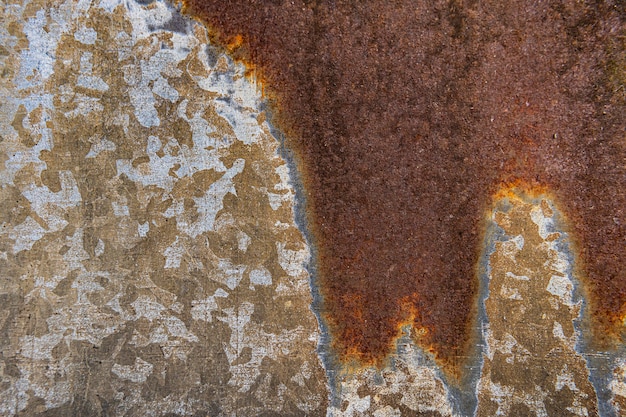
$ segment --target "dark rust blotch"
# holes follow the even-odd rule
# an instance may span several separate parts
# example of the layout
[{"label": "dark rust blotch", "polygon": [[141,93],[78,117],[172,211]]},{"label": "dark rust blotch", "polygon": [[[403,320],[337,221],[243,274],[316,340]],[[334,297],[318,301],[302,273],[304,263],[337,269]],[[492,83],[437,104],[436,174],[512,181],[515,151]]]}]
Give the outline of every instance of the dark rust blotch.
[{"label": "dark rust blotch", "polygon": [[311,224],[320,255],[318,260],[324,315],[329,323],[335,349],[343,359],[353,357],[365,363],[379,363],[389,352],[400,324],[411,319],[417,327],[428,329],[424,341],[449,365],[467,353],[476,307],[477,285],[476,271],[485,213],[493,194],[504,182],[551,189],[568,216],[586,273],[595,326],[604,334],[619,331],[626,309],[625,180],[624,3],[565,1],[532,2],[470,1],[301,1],[185,0],[185,10],[206,23],[214,40],[254,69],[276,114],[274,122],[288,135],[288,145],[296,151],[305,183]]}]

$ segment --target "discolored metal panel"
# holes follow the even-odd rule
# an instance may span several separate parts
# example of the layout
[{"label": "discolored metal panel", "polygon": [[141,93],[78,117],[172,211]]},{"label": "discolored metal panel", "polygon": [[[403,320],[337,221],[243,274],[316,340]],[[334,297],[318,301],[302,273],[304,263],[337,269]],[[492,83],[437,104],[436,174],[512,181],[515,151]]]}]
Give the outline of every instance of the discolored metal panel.
[{"label": "discolored metal panel", "polygon": [[295,222],[288,166],[278,154],[279,143],[272,137],[259,92],[243,76],[244,69],[211,49],[205,30],[165,3],[61,2],[14,2],[1,7],[3,56],[1,116],[0,295],[2,302],[0,349],[0,416],[36,416],[260,415],[264,412],[291,415],[324,415],[328,398],[325,374],[316,352],[319,331],[312,311],[306,264],[310,252]]},{"label": "discolored metal panel", "polygon": [[620,4],[561,2],[506,6],[492,2],[204,2],[185,6],[203,22],[194,22],[166,2],[76,1],[14,2],[3,4],[0,34],[1,85],[0,122],[0,295],[4,308],[0,320],[0,415],[199,415],[222,416],[275,415],[392,416],[585,415],[620,416],[626,408],[625,352],[623,343],[624,161],[624,10]]},{"label": "discolored metal panel", "polygon": [[341,1],[284,2],[187,0],[185,10],[207,24],[212,38],[238,59],[247,62],[264,87],[275,114],[273,122],[288,135],[287,145],[295,150],[305,185],[310,225],[318,253],[318,282],[323,300],[320,310],[332,337],[332,349],[341,361],[381,364],[406,321],[425,331],[423,340],[451,372],[457,372],[472,345],[471,329],[476,319],[476,271],[483,232],[483,217],[492,196],[501,185],[548,188],[562,204],[580,249],[598,339],[620,337],[626,305],[624,183],[624,14],[623,4],[564,1],[525,3],[434,1],[363,2]]}]

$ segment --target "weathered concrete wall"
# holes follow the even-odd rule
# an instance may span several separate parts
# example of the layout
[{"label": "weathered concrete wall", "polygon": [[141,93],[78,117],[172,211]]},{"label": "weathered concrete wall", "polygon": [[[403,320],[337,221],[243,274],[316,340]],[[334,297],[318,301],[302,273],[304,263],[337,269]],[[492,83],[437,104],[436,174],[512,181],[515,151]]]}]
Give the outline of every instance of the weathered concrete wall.
[{"label": "weathered concrete wall", "polygon": [[574,259],[556,207],[543,196],[533,199],[513,194],[494,205],[484,253],[478,356],[469,362],[466,379],[458,383],[440,371],[430,354],[419,347],[419,331],[407,327],[385,369],[326,369],[318,351],[321,334],[312,304],[308,267],[311,251],[296,221],[294,176],[271,129],[260,93],[244,75],[244,69],[210,47],[205,29],[181,16],[172,6],[161,2],[57,0],[4,2],[1,21],[0,188],[0,415],[231,416],[276,415],[398,416],[403,415],[512,415],[563,416],[622,415],[626,406],[626,357],[621,350],[610,354],[588,350],[584,322],[584,291],[573,275]]}]

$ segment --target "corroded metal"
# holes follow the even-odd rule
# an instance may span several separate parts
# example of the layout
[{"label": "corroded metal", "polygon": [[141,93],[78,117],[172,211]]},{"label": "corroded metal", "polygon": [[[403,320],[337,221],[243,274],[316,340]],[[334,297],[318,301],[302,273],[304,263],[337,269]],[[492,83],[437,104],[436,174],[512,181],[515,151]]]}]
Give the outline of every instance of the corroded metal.
[{"label": "corroded metal", "polygon": [[624,75],[624,4],[619,2],[587,3],[567,0],[546,2],[376,1],[233,1],[185,0],[186,12],[207,23],[213,40],[247,63],[262,84],[276,114],[273,122],[287,133],[288,145],[296,150],[306,189],[311,228],[318,253],[319,286],[323,297],[322,315],[330,329],[332,348],[341,362],[382,363],[407,319],[424,332],[420,343],[430,347],[450,372],[458,372],[473,345],[477,290],[476,270],[483,233],[483,217],[494,192],[503,184],[550,188],[571,222],[572,236],[578,244],[598,342],[609,346],[621,337],[626,307],[626,227]]},{"label": "corroded metal", "polygon": [[[433,335],[423,314],[424,302],[453,309],[464,296],[453,280],[416,283],[399,279],[407,270],[382,263],[378,310],[400,301],[397,328],[371,327],[372,340],[387,350],[376,366],[328,360],[330,343],[317,324],[319,289],[308,282],[315,269],[309,257],[322,247],[308,244],[302,234],[308,232],[296,207],[304,195],[293,167],[299,155],[290,158],[278,126],[288,133],[287,145],[298,139],[296,123],[280,111],[286,99],[271,85],[262,67],[243,67],[211,45],[207,31],[164,2],[78,1],[8,1],[0,11],[0,92],[0,301],[0,415],[102,415],[131,416],[210,415],[453,416],[482,415],[619,416],[626,410],[626,355],[623,345],[598,344],[593,322],[593,288],[577,255],[581,226],[566,206],[581,196],[553,193],[531,181],[513,183],[521,188],[491,188],[476,227],[474,256],[472,321],[457,324],[473,335],[471,354],[457,358],[457,378],[431,348]],[[452,141],[445,116],[457,122],[489,119],[485,135],[513,128],[518,134],[482,144],[494,153],[510,151],[506,172],[551,166],[555,174],[569,168],[582,187],[606,174],[595,190],[615,179],[611,193],[597,198],[621,202],[620,164],[611,165],[623,152],[623,138],[610,132],[623,120],[613,112],[623,106],[623,46],[619,45],[623,11],[583,6],[545,8],[549,24],[563,18],[549,34],[568,28],[565,38],[579,51],[552,49],[565,62],[555,88],[538,73],[528,81],[510,79],[515,74],[528,74],[545,60],[517,70],[501,48],[529,54],[549,39],[527,47],[541,35],[518,30],[519,19],[497,6],[450,4],[448,8],[423,4],[421,22],[430,25],[431,47],[448,45],[419,66],[423,82],[440,82],[427,88],[425,134],[388,155],[404,162],[421,154],[403,156],[398,153],[421,143],[443,161],[475,142]],[[417,164],[361,173],[369,178],[339,199],[335,189],[327,189],[339,209],[355,191],[365,206],[372,202],[362,187],[401,187],[397,176],[416,169],[438,185],[442,172]],[[363,220],[372,229],[404,230],[420,224],[451,225],[455,219],[431,218],[418,205],[405,208],[413,220],[394,224],[400,193],[386,193],[380,217]],[[494,95],[470,111],[446,89],[469,85],[485,67],[492,70]],[[293,91],[311,97],[326,92],[346,98],[315,65],[293,69],[286,60],[285,71],[301,71],[328,83],[328,88],[305,86]],[[360,321],[372,313],[362,287],[344,300]],[[363,123],[362,130],[388,128],[402,137],[421,114],[411,114],[406,125],[388,126],[381,117]],[[479,64],[468,62],[466,79],[456,60],[464,47],[477,59],[489,50],[497,56]],[[419,257],[415,241],[390,246],[383,256]],[[603,107],[586,108],[585,87],[594,81]],[[309,6],[286,2],[296,33],[306,21],[294,19]],[[315,42],[340,34],[323,18]],[[356,234],[350,242],[363,243],[360,254],[378,254],[376,240],[359,242]],[[249,42],[241,35],[227,45],[238,57]],[[519,89],[528,95],[495,102],[498,92]],[[596,206],[598,240],[608,207]],[[241,3],[241,20],[267,11],[244,9],[255,2]],[[557,135],[546,143],[531,141],[555,126]],[[251,79],[251,69],[265,84],[265,99]],[[565,116],[560,112],[576,104],[589,111]],[[475,23],[485,16],[497,16],[489,30]],[[317,127],[332,134],[339,128],[321,119]],[[539,99],[552,93],[552,116]],[[442,63],[450,63],[450,75],[432,73]],[[477,35],[493,41],[480,50],[474,42]],[[580,151],[578,138],[587,138],[594,149]],[[379,30],[388,18],[391,5],[381,9]],[[585,80],[591,67],[607,76]],[[380,75],[394,87],[390,65]],[[397,38],[386,47],[403,46],[411,39]],[[347,359],[364,359],[361,350],[353,349]],[[620,231],[623,212],[610,219]],[[406,284],[391,291],[382,287],[390,282]],[[589,28],[598,29],[596,41],[587,39]],[[596,42],[608,47],[585,55]],[[369,285],[354,271],[355,285]],[[336,178],[337,187],[348,186],[349,179]],[[604,67],[593,67],[600,57],[608,57]],[[466,215],[469,205],[458,205],[459,215]],[[384,145],[375,141],[362,155]],[[534,167],[526,155],[543,160]],[[337,58],[317,55],[321,63]],[[367,46],[380,47],[380,36]],[[557,92],[568,81],[572,90]],[[370,159],[353,167],[366,169]],[[355,96],[367,109],[369,100]],[[618,244],[606,254],[624,250]],[[383,48],[380,56],[394,55]]]}]

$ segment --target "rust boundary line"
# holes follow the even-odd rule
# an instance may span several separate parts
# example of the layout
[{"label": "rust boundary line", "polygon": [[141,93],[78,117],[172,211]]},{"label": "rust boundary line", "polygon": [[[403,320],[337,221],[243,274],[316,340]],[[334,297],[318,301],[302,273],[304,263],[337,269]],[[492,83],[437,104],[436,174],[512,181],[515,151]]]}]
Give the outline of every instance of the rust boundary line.
[{"label": "rust boundary line", "polygon": [[530,190],[549,190],[568,217],[583,269],[596,341],[606,347],[623,336],[623,319],[626,313],[626,190],[625,25],[623,2],[584,3],[573,1],[526,2],[474,1],[335,1],[185,0],[184,11],[208,25],[212,41],[243,62],[258,81],[275,115],[273,123],[286,134],[288,146],[295,152],[307,196],[307,215],[317,246],[322,315],[329,325],[333,349],[343,363],[383,364],[403,323],[421,329],[420,344],[430,349],[449,373],[457,375],[468,355],[477,306],[477,269],[485,216],[494,195],[509,185]]}]

